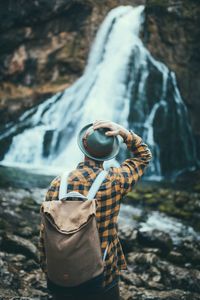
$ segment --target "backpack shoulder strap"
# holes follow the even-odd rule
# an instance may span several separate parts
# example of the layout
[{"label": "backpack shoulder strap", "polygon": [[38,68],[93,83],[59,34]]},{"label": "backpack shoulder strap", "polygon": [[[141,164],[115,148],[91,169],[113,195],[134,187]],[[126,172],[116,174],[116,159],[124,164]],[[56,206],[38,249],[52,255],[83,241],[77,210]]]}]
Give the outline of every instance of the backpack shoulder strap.
[{"label": "backpack shoulder strap", "polygon": [[67,191],[68,185],[67,181],[69,174],[69,172],[66,172],[61,175],[59,191],[59,195],[58,196],[59,200],[65,199],[70,197],[74,197],[84,199],[86,200],[87,198],[80,193],[75,191],[72,191],[68,193]]},{"label": "backpack shoulder strap", "polygon": [[88,191],[87,199],[90,200],[94,199],[94,198],[102,183],[106,177],[108,173],[108,172],[104,170],[100,172],[95,179],[91,187],[90,188],[89,193]]},{"label": "backpack shoulder strap", "polygon": [[[60,200],[67,197],[68,196],[72,196],[82,198],[87,198],[80,194],[81,193],[73,192],[67,193],[67,189],[68,183],[67,185],[67,180],[69,173],[70,172],[66,173],[66,172],[61,175],[59,193],[59,200]],[[104,170],[98,174],[89,190],[87,197],[88,200],[90,200],[94,198],[101,184],[106,177],[108,172]]]},{"label": "backpack shoulder strap", "polygon": [[59,195],[59,200],[63,199],[66,196],[67,192],[67,180],[69,173],[70,172],[66,172],[64,173],[59,177],[61,177],[60,180]]}]

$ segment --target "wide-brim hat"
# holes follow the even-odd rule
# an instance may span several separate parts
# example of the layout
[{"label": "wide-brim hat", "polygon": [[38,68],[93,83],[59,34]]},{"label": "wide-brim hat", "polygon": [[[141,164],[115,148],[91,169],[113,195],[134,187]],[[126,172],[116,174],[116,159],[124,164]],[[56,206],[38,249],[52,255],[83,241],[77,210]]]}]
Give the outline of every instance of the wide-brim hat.
[{"label": "wide-brim hat", "polygon": [[119,150],[120,141],[118,136],[109,136],[105,135],[105,132],[111,130],[108,128],[101,128],[94,130],[93,128],[93,124],[91,123],[82,128],[78,135],[78,139],[77,140],[79,147],[84,154],[88,157],[94,160],[101,161],[109,160],[113,158],[118,154]]}]

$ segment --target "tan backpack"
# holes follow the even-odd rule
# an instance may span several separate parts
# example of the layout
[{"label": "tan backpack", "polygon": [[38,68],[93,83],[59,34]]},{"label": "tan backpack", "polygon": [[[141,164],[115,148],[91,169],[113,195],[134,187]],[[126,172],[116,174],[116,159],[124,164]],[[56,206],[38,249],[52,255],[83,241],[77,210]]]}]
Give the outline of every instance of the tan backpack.
[{"label": "tan backpack", "polygon": [[108,246],[102,258],[102,255],[99,236],[96,219],[96,201],[94,198],[101,184],[107,175],[107,171],[101,171],[98,175],[92,185],[87,196],[87,198],[78,192],[74,191],[67,193],[67,179],[65,173],[61,178],[61,182],[59,192],[59,200],[48,201],[44,201],[41,206],[41,216],[44,227],[44,244],[47,262],[47,270],[48,278],[57,285],[68,287],[74,287],[86,282],[94,278],[103,273],[104,267],[104,262]]}]

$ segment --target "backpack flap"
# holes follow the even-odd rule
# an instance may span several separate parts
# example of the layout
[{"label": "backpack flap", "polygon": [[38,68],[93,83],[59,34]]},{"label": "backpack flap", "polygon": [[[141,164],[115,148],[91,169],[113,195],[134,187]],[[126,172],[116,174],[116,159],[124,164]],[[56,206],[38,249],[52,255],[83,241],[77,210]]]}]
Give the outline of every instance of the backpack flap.
[{"label": "backpack flap", "polygon": [[92,200],[82,201],[52,200],[54,201],[45,201],[42,203],[41,212],[44,218],[48,221],[60,232],[68,234],[73,233],[79,230],[88,223],[91,217],[96,215],[96,202]]}]

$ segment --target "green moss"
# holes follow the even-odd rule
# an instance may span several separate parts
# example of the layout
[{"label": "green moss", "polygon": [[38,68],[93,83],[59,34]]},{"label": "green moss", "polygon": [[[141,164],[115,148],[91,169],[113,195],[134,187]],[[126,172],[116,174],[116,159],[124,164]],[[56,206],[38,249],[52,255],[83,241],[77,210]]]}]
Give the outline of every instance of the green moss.
[{"label": "green moss", "polygon": [[182,209],[177,209],[172,202],[166,202],[159,205],[159,211],[165,213],[169,215],[174,216],[179,218],[188,219],[192,216],[192,213],[188,211],[186,211]]},{"label": "green moss", "polygon": [[194,191],[196,192],[200,192],[200,184],[196,184],[194,187]]},{"label": "green moss", "polygon": [[170,192],[168,189],[160,189],[159,191],[159,195],[163,197],[167,197]]},{"label": "green moss", "polygon": [[131,218],[135,221],[140,222],[142,218],[143,217],[135,215]]},{"label": "green moss", "polygon": [[[146,189],[144,188],[141,190],[137,189],[129,193],[125,198],[125,203],[132,204],[136,206],[143,206],[146,210],[150,210],[153,208],[157,210],[170,216],[173,216],[177,218],[182,219],[186,221],[192,218],[192,215],[195,209],[194,202],[193,204],[193,199],[189,192],[184,191],[180,190],[176,190],[169,188],[159,188],[155,189],[150,188]],[[137,221],[137,217],[133,219]],[[196,187],[199,188],[199,186]]]},{"label": "green moss", "polygon": [[146,193],[144,196],[145,199],[152,199],[154,195],[151,193]]},{"label": "green moss", "polygon": [[141,195],[140,194],[133,191],[133,192],[128,193],[127,196],[129,198],[134,201],[136,201],[140,200],[141,202]]},{"label": "green moss", "polygon": [[156,199],[155,197],[153,198],[148,199],[144,202],[150,205],[158,205],[159,203],[158,199]]}]

